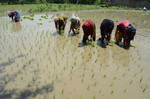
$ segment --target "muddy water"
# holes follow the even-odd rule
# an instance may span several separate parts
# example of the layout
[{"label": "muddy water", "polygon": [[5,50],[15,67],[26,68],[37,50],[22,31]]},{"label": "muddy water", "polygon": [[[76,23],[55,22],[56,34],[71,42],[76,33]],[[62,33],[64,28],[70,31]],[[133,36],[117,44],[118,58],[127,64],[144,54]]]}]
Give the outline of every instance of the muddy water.
[{"label": "muddy water", "polygon": [[[150,69],[149,65],[150,45],[150,28],[150,12],[130,11],[86,11],[82,12],[78,11],[79,12],[64,12],[69,18],[74,13],[78,14],[82,21],[82,23],[87,19],[92,19],[96,24],[97,30],[97,39],[100,37],[99,29],[99,25],[104,18],[110,18],[115,21],[115,26],[119,21],[127,19],[131,21],[137,29],[137,35],[135,36],[135,40],[130,43],[135,47],[132,47],[128,50],[126,50],[113,44],[110,45],[105,48],[102,48],[98,45],[94,47],[90,45],[82,47],[78,47],[78,46],[82,39],[83,34],[82,29],[80,34],[76,36],[68,35],[69,27],[70,24],[68,20],[64,35],[58,35],[55,29],[53,20],[51,19],[52,15],[48,14],[48,19],[41,18],[42,14],[34,16],[34,20],[24,19],[19,23],[14,23],[7,17],[0,17],[0,97],[5,99],[9,98],[14,99],[18,98],[23,99],[29,98],[30,99],[74,99],[142,99],[150,99],[150,75],[149,73]],[[115,29],[114,29],[112,37],[112,41],[114,39],[114,35]],[[99,43],[97,40],[97,44]]]}]

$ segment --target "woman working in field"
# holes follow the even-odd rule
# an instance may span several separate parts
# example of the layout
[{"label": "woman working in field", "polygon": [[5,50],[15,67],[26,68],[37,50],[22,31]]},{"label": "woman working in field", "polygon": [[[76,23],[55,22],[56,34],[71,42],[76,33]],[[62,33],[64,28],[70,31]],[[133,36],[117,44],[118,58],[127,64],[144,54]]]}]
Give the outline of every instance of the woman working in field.
[{"label": "woman working in field", "polygon": [[20,13],[17,11],[13,11],[8,14],[8,15],[11,19],[12,17],[12,21],[19,22],[20,20]]},{"label": "woman working in field", "polygon": [[54,19],[55,27],[58,33],[60,34],[64,33],[64,31],[67,21],[68,18],[64,15],[62,14],[57,14],[56,18],[55,16]]},{"label": "woman working in field", "polygon": [[74,34],[79,34],[80,33],[80,29],[81,23],[80,18],[74,15],[73,15],[70,20],[71,22],[69,33],[72,31],[70,30],[72,30]]},{"label": "woman working in field", "polygon": [[92,42],[94,41],[95,43],[96,37],[96,28],[95,23],[91,20],[86,20],[82,26],[83,32],[84,33],[83,38],[83,43],[86,44],[86,41],[89,40],[89,39],[88,39],[90,35],[90,39]]},{"label": "woman working in field", "polygon": [[122,21],[118,24],[116,29],[115,36],[116,44],[117,44],[122,41],[122,37],[123,39],[123,47],[125,48],[129,48],[130,46],[130,41],[133,40],[136,33],[136,29],[132,26],[131,22],[130,22],[126,20],[127,21]]}]

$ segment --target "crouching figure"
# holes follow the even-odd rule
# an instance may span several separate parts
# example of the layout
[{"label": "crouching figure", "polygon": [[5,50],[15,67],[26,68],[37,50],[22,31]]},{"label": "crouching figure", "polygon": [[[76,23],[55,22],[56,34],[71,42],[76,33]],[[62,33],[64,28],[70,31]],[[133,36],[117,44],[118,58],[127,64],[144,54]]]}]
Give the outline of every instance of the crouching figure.
[{"label": "crouching figure", "polygon": [[58,33],[60,34],[64,33],[65,28],[67,21],[68,18],[64,15],[63,14],[59,14],[55,17],[54,18],[55,27]]},{"label": "crouching figure", "polygon": [[19,22],[20,20],[20,13],[17,11],[13,11],[8,14],[8,15],[11,19],[12,17],[12,21]]},{"label": "crouching figure", "polygon": [[118,43],[122,41],[122,37],[123,39],[123,47],[125,48],[129,48],[130,46],[130,41],[135,39],[134,38],[134,37],[136,33],[136,29],[132,26],[131,22],[130,22],[126,20],[127,21],[122,21],[118,24],[116,29],[115,36],[116,44],[120,44]]},{"label": "crouching figure", "polygon": [[96,37],[96,27],[93,21],[89,20],[86,20],[82,26],[83,32],[84,33],[83,38],[83,43],[86,44],[86,41],[89,40],[89,36],[90,36],[90,40],[93,42],[94,41],[95,43]]},{"label": "crouching figure", "polygon": [[75,16],[72,16],[70,20],[71,22],[69,33],[72,31],[70,30],[72,30],[74,34],[79,34],[80,33],[80,29],[81,23],[80,18],[74,15]]},{"label": "crouching figure", "polygon": [[101,36],[101,43],[104,44],[104,39],[106,39],[108,45],[109,42],[110,44],[110,42],[112,31],[114,28],[114,22],[112,20],[108,19],[104,19],[101,24],[100,26]]}]

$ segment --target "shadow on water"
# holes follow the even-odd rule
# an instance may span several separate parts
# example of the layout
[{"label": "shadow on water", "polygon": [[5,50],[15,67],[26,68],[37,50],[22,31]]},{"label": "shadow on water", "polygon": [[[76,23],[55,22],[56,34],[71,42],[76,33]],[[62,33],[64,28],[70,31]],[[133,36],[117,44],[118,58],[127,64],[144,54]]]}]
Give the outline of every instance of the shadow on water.
[{"label": "shadow on water", "polygon": [[78,47],[82,47],[87,46],[81,41],[78,46]]},{"label": "shadow on water", "polygon": [[7,59],[9,60],[5,62],[2,62],[0,65],[0,67],[7,66],[11,65],[11,64],[15,63],[15,59],[27,56],[25,54],[21,54],[21,55],[15,57],[11,59]]},{"label": "shadow on water", "polygon": [[130,47],[135,47],[131,45],[129,48],[127,48],[123,47],[123,42],[120,42],[117,44],[113,41],[114,42],[110,41],[110,43],[106,43],[108,42],[104,40],[104,43],[102,43],[100,37],[97,41],[97,45],[101,47],[102,48],[107,48],[107,46],[113,46],[115,44],[121,48],[124,48],[125,50],[129,50]]},{"label": "shadow on water", "polygon": [[85,47],[89,45],[93,46],[94,47],[89,40],[87,43],[84,43],[81,41],[78,46],[79,47]]},{"label": "shadow on water", "polygon": [[18,99],[26,99],[30,97],[34,97],[38,95],[40,95],[54,91],[53,90],[53,86],[51,84],[47,84],[47,85],[41,87],[36,89],[37,90],[30,90],[26,89],[20,92],[19,93],[17,89],[8,90],[4,90],[4,86],[3,89],[0,85],[1,88],[0,91],[0,95],[1,99],[10,99],[14,96]]},{"label": "shadow on water", "polygon": [[106,42],[105,42],[102,44],[100,39],[97,40],[97,45],[102,48],[106,48],[107,46]]},{"label": "shadow on water", "polygon": [[26,99],[31,96],[34,97],[41,94],[41,95],[47,93],[54,91],[53,90],[53,86],[50,84],[48,84],[46,85],[36,89],[35,91],[27,90],[27,89],[21,92],[21,94],[17,97],[20,99]]},{"label": "shadow on water", "polygon": [[0,65],[0,67],[7,66],[12,64],[15,63],[15,59],[11,59],[6,62],[2,62]]},{"label": "shadow on water", "polygon": [[[19,71],[24,70],[27,68],[24,68],[30,65],[29,63],[31,63],[35,60],[33,59],[32,59],[30,60],[22,66],[22,68],[16,72],[10,75],[6,74],[2,76],[1,76],[0,80],[4,81],[6,86],[7,84],[14,81],[17,76],[18,75],[22,73]],[[0,72],[1,75],[3,72]],[[1,68],[1,70],[2,70],[2,69]]]},{"label": "shadow on water", "polygon": [[123,46],[123,42],[119,42],[118,44],[115,44],[121,48],[126,49],[124,50],[129,50],[130,48],[131,47],[136,47],[132,45],[130,45],[130,47],[125,47]]},{"label": "shadow on water", "polygon": [[32,59],[30,60],[25,64],[24,64],[22,68],[24,69],[25,68],[32,63],[36,61],[36,59]]},{"label": "shadow on water", "polygon": [[63,33],[61,34],[56,31],[57,32],[55,32],[50,35],[55,36],[63,36],[65,34]]},{"label": "shadow on water", "polygon": [[68,37],[80,36],[78,35],[80,34],[75,33],[77,34],[72,33],[68,33]]},{"label": "shadow on water", "polygon": [[53,33],[52,32],[52,36],[55,36],[59,35],[57,31]]},{"label": "shadow on water", "polygon": [[[20,75],[21,75],[21,71],[27,69],[27,68],[31,63],[35,61],[35,59],[33,59],[29,60],[26,64],[23,65],[21,69],[16,72],[14,72],[14,73],[10,75],[6,74],[1,77],[2,82],[1,80],[0,85],[0,99],[10,99],[14,97],[17,99],[26,99],[30,97],[34,97],[38,95],[42,95],[46,93],[52,92],[54,88],[53,88],[52,84],[47,84],[40,87],[36,86],[36,89],[35,90],[25,89],[20,91],[20,90],[15,88],[13,89],[9,89],[9,90],[5,88],[9,83],[13,83],[19,74]],[[39,77],[38,77],[34,77],[34,79],[27,84],[30,86],[35,86],[39,78],[40,79]],[[34,74],[37,75],[39,71],[40,70],[37,70],[33,71]],[[15,58],[25,57],[23,56],[25,55],[20,55],[16,57],[12,60],[15,60]],[[26,67],[26,68],[24,67],[25,65]],[[1,72],[0,74],[2,74]]]}]

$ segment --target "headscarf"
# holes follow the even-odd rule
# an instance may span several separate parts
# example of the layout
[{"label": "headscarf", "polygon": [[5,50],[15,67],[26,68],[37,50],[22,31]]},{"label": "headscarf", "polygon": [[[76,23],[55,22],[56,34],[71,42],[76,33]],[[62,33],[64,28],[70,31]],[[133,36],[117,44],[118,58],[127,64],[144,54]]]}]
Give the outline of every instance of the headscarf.
[{"label": "headscarf", "polygon": [[72,22],[73,22],[75,27],[76,27],[77,29],[78,25],[80,18],[75,16],[76,15],[73,15],[70,20]]}]

